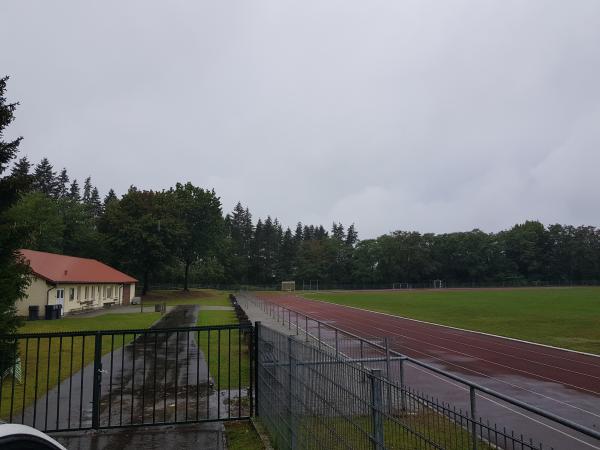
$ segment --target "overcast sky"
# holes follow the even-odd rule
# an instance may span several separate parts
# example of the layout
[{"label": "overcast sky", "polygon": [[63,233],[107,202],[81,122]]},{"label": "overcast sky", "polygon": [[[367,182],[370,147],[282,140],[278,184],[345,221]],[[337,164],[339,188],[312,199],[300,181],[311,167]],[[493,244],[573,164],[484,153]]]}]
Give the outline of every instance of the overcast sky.
[{"label": "overcast sky", "polygon": [[104,195],[111,186],[121,195],[132,184],[145,189],[164,189],[181,180],[216,190],[227,213],[238,200],[249,207],[255,218],[273,215],[292,228],[297,223],[355,223],[362,239],[401,229],[446,232],[479,228],[492,232],[531,218],[545,223],[600,224],[600,2],[596,0],[556,1],[343,0],[87,1],[41,1],[3,0],[0,4],[0,75],[10,75],[8,97],[21,103],[8,136],[23,135],[21,151],[36,163],[43,155],[81,181],[89,175]]}]

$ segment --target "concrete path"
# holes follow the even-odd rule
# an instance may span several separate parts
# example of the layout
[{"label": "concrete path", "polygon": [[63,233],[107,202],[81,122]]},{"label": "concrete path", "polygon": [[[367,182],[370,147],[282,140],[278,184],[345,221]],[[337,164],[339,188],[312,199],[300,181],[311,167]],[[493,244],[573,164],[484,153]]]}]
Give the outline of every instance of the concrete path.
[{"label": "concrete path", "polygon": [[227,450],[222,423],[203,423],[201,424],[166,426],[103,430],[98,432],[92,431],[79,432],[57,433],[53,435],[55,439],[70,450],[81,449],[103,449],[136,450],[140,449],[149,450],[166,450],[170,449],[187,450]]}]

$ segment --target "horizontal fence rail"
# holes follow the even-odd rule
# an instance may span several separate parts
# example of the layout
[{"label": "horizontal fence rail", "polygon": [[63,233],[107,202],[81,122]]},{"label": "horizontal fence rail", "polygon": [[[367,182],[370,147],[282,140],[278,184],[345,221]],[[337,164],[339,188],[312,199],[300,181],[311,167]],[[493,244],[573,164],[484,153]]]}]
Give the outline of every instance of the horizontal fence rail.
[{"label": "horizontal fence rail", "polygon": [[5,368],[0,379],[0,420],[28,425],[46,432],[184,423],[249,418],[253,407],[252,352],[253,330],[252,325],[225,325],[220,326],[58,333],[32,333],[0,337],[2,348],[9,350],[0,354],[0,366]]},{"label": "horizontal fence rail", "polygon": [[[291,333],[322,351],[335,357],[347,358],[362,369],[381,369],[387,382],[410,391],[425,392],[442,410],[451,404],[458,408],[457,421],[464,414],[470,419],[471,433],[480,437],[494,439],[498,436],[499,442],[494,444],[499,448],[513,448],[508,443],[511,439],[507,438],[507,447],[499,437],[503,434],[508,434],[500,424],[509,424],[512,429],[523,428],[523,434],[535,434],[536,445],[532,437],[522,448],[541,448],[540,440],[546,442],[544,448],[595,449],[600,447],[600,432],[573,422],[564,418],[488,388],[424,362],[404,355],[391,349],[389,339],[374,336],[362,337],[346,332],[320,320],[286,307],[249,295],[239,295],[238,300],[243,306],[259,308]],[[518,432],[519,439],[524,440]]]}]

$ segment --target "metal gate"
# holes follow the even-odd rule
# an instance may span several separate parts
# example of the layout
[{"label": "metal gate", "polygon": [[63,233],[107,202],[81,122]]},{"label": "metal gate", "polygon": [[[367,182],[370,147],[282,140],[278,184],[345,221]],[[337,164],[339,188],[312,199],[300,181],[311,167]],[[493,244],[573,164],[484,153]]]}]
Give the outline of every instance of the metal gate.
[{"label": "metal gate", "polygon": [[253,410],[253,329],[251,325],[226,325],[222,326],[64,333],[26,334],[0,338],[0,419],[8,422],[25,424],[47,432],[132,426],[188,423],[248,418]]}]

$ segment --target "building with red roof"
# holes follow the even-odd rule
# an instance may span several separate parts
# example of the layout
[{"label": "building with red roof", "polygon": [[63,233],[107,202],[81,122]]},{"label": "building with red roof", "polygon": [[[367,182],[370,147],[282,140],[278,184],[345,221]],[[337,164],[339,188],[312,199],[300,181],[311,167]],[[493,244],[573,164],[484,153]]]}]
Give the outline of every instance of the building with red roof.
[{"label": "building with red roof", "polygon": [[135,287],[136,279],[97,260],[23,249],[19,251],[32,270],[32,280],[25,297],[17,303],[19,315],[27,315],[29,306],[34,305],[40,306],[40,313],[43,314],[44,305],[61,304],[63,313],[67,313],[92,308],[99,308],[115,304],[126,305],[130,303],[135,294]]}]

